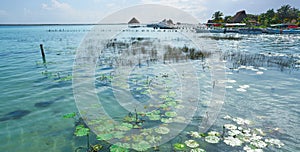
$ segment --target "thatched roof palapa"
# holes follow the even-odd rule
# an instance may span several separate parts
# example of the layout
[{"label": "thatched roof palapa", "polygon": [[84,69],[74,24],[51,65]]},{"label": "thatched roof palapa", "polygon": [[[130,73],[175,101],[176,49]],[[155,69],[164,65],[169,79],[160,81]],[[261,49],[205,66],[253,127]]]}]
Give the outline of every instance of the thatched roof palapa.
[{"label": "thatched roof palapa", "polygon": [[140,24],[140,22],[134,17],[127,23],[130,24]]},{"label": "thatched roof palapa", "polygon": [[244,19],[245,18],[247,17],[246,11],[244,10],[237,12],[232,18],[229,22],[232,23],[241,23]]}]

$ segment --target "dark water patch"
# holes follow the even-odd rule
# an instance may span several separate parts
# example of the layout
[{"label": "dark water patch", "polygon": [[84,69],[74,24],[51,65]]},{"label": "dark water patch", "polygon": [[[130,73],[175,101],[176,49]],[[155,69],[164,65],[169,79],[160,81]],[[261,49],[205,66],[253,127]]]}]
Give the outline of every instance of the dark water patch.
[{"label": "dark water patch", "polygon": [[58,97],[53,100],[48,101],[40,102],[34,104],[35,107],[42,108],[47,107],[51,105],[57,101],[58,101],[65,98],[64,96],[59,96],[61,97]]},{"label": "dark water patch", "polygon": [[102,71],[108,70],[112,70],[114,68],[110,67],[106,67],[99,69]]},{"label": "dark water patch", "polygon": [[72,83],[70,82],[60,82],[56,83],[52,85],[50,85],[43,89],[46,90],[58,88],[61,88],[70,86]]},{"label": "dark water patch", "polygon": [[46,102],[41,102],[35,103],[35,105],[33,106],[41,108],[43,107],[47,107],[53,104],[55,101],[44,101]]},{"label": "dark water patch", "polygon": [[10,120],[19,119],[29,114],[31,111],[27,110],[15,110],[17,111],[13,111],[6,114],[2,117],[1,116],[0,121],[5,121]]}]

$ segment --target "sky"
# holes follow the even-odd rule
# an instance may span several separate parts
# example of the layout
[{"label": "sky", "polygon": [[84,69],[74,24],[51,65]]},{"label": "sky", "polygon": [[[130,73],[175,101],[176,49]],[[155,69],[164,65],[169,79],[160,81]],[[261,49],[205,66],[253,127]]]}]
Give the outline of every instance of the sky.
[{"label": "sky", "polygon": [[[276,10],[282,6],[288,4],[299,9],[300,5],[300,0],[1,0],[0,5],[0,24],[49,24],[70,23],[74,24],[79,23],[97,23],[109,15],[126,8],[138,5],[149,4],[157,4],[169,6],[179,9],[191,15],[200,22],[203,23],[212,18],[212,14],[217,11],[221,11],[225,16],[229,15],[233,16],[237,11],[246,10],[246,13],[255,14],[259,14],[267,11],[267,10],[272,8]],[[155,11],[147,9],[146,11],[141,10],[136,13],[149,14],[154,13]]]}]

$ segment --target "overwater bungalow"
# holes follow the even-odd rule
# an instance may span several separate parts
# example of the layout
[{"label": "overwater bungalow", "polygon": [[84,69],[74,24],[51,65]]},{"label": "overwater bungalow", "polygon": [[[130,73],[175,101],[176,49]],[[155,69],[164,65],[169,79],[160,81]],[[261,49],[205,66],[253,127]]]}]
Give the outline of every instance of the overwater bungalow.
[{"label": "overwater bungalow", "polygon": [[128,22],[128,27],[131,28],[136,28],[141,26],[139,21],[134,17]]}]

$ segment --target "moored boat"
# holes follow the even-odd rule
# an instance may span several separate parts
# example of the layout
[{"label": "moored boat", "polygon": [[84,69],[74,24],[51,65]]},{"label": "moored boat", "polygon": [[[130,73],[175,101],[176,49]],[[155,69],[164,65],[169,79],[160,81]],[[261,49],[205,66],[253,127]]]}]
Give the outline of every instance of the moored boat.
[{"label": "moored boat", "polygon": [[267,28],[266,31],[269,34],[300,34],[300,30],[298,26],[297,25],[287,24],[273,24],[275,25],[271,25],[271,28]]}]

